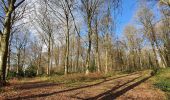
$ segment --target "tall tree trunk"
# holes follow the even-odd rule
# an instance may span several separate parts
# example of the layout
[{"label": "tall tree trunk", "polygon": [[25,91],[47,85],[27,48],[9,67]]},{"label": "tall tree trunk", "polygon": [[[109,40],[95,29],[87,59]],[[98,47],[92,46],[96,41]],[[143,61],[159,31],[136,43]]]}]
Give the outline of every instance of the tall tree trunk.
[{"label": "tall tree trunk", "polygon": [[58,45],[58,49],[57,60],[57,64],[59,67],[60,63],[60,47]]},{"label": "tall tree trunk", "polygon": [[158,51],[160,57],[164,67],[167,67],[168,66],[164,56],[162,51],[160,49],[158,45],[157,41],[155,41],[156,45],[156,47]]},{"label": "tall tree trunk", "polygon": [[5,74],[6,76],[6,67],[8,52],[9,39],[11,30],[11,15],[14,9],[14,5],[12,4],[10,4],[8,10],[8,11],[5,16],[6,16],[4,22],[4,26],[5,26],[3,31],[1,35],[0,33],[0,63],[1,77],[0,75],[1,80],[5,83],[6,79]]},{"label": "tall tree trunk", "polygon": [[96,60],[95,60],[97,67],[97,71],[100,72],[100,64],[99,51],[99,41],[98,28],[98,21],[97,17],[95,22],[95,26],[96,40]]},{"label": "tall tree trunk", "polygon": [[64,72],[66,76],[68,73],[69,59],[69,25],[68,20],[69,22],[68,17],[69,16],[66,16],[66,20],[67,26],[66,25],[67,30],[66,37],[66,54],[65,67],[65,71]]},{"label": "tall tree trunk", "polygon": [[154,43],[153,42],[151,43],[152,47],[152,51],[153,51],[156,63],[156,68],[160,67],[159,66],[159,63],[158,62],[156,50],[154,46]]},{"label": "tall tree trunk", "polygon": [[92,35],[91,28],[91,22],[89,17],[88,19],[88,48],[87,52],[86,65],[86,70],[85,74],[88,75],[89,74],[90,60],[91,46],[91,40],[92,42],[91,37],[91,33]]},{"label": "tall tree trunk", "polygon": [[21,54],[20,50],[16,51],[18,52],[17,55],[17,73],[16,71],[17,75],[19,75],[20,67],[21,67],[20,64],[20,52]]},{"label": "tall tree trunk", "polygon": [[51,62],[50,64],[51,60],[51,36],[49,36],[48,49],[48,60],[47,71],[47,75],[50,75],[50,66]]},{"label": "tall tree trunk", "polygon": [[160,59],[165,67],[166,65],[167,67],[167,63],[164,57],[162,52],[159,47],[155,34],[155,31],[152,27],[152,33],[153,41],[154,41],[156,45],[156,49],[158,50],[158,53],[161,59]]},{"label": "tall tree trunk", "polygon": [[141,49],[138,49],[139,54],[138,55],[138,61],[140,69],[142,70],[143,66],[142,60],[142,56]]},{"label": "tall tree trunk", "polygon": [[10,62],[11,58],[11,50],[9,46],[8,50],[9,48],[8,53],[8,63],[7,61],[8,64],[6,72],[6,76],[7,78],[10,70],[10,64],[11,60]]},{"label": "tall tree trunk", "polygon": [[[8,37],[4,35],[2,38],[1,44],[0,57],[1,55],[0,64],[1,70],[0,68],[1,72],[1,79],[3,82],[4,84],[6,80],[5,74],[6,76],[6,67],[8,52],[8,40],[9,38]],[[7,35],[7,34],[6,33],[6,35]]]},{"label": "tall tree trunk", "polygon": [[105,51],[105,73],[109,72],[108,71],[108,34],[106,34],[105,41],[105,46],[106,44]]},{"label": "tall tree trunk", "polygon": [[81,66],[79,66],[79,62],[80,50],[80,37],[78,36],[77,44],[78,42],[77,49],[77,57],[76,66],[77,68]]},{"label": "tall tree trunk", "polygon": [[41,62],[42,51],[42,47],[40,48],[39,59],[37,69],[37,75],[41,74],[40,73],[39,70],[40,72]]},{"label": "tall tree trunk", "polygon": [[137,70],[136,69],[136,58],[135,54],[136,56],[135,51],[133,48],[132,54],[133,58],[132,57],[133,61],[133,71]]},{"label": "tall tree trunk", "polygon": [[108,49],[106,47],[105,56],[105,72],[107,75],[108,69]]}]

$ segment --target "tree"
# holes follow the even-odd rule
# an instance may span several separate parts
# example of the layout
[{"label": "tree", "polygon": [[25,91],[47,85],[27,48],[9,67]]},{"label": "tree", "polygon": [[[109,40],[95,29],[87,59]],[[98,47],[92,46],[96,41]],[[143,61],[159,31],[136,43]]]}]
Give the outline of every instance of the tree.
[{"label": "tree", "polygon": [[128,59],[130,60],[131,58],[133,63],[129,66],[133,66],[132,70],[141,69],[142,69],[142,64],[141,59],[140,55],[141,57],[141,51],[142,47],[141,49],[142,46],[141,46],[143,39],[142,40],[142,35],[140,35],[140,34],[134,25],[129,24],[125,27],[124,32],[124,34],[127,42],[127,46],[129,50],[129,56],[133,56]]},{"label": "tree", "polygon": [[95,40],[96,46],[95,51],[96,49],[95,54],[96,52],[95,56],[95,60],[97,68],[97,71],[100,72],[101,70],[100,65],[100,61],[99,48],[99,31],[98,27],[99,29],[98,23],[99,25],[98,17],[97,13],[95,17],[95,22],[94,22],[95,24],[94,28],[95,27],[94,31],[95,29],[94,34],[95,32]]},{"label": "tree", "polygon": [[37,67],[36,68],[36,75],[39,75],[40,73],[40,69],[42,65],[41,62],[42,64],[42,47],[43,43],[42,45],[42,40],[38,39],[35,38],[31,43],[31,51],[33,55],[32,54],[33,58],[33,62],[34,60],[33,66]]},{"label": "tree", "polygon": [[36,18],[34,20],[36,21],[34,22],[38,24],[38,28],[36,28],[39,33],[40,36],[47,47],[47,63],[46,74],[49,75],[50,75],[50,69],[52,66],[51,61],[52,63],[52,55],[51,53],[54,41],[54,27],[55,23],[53,23],[54,21],[49,11],[48,2],[45,0],[43,0],[39,2],[40,6],[41,7],[37,9],[39,10],[35,12]]},{"label": "tree", "polygon": [[[156,36],[154,28],[154,16],[152,12],[149,8],[145,7],[142,7],[137,13],[137,18],[139,22],[143,27],[145,36],[149,39],[150,43],[151,43],[152,49],[154,53],[156,63],[156,67],[159,67],[158,58],[156,48],[157,47],[158,50],[158,46],[156,40]],[[155,46],[156,44],[156,47]]]},{"label": "tree", "polygon": [[13,0],[9,0],[7,1],[1,0],[0,6],[1,6],[3,14],[0,17],[3,23],[3,26],[0,31],[0,56],[1,54],[0,59],[0,65],[1,75],[1,79],[3,82],[4,84],[6,80],[5,76],[6,74],[6,67],[7,59],[8,51],[9,39],[11,31],[12,23],[11,23],[13,19],[15,14],[13,14],[14,12],[25,0],[19,0],[21,1]]},{"label": "tree", "polygon": [[113,22],[111,17],[110,8],[109,6],[107,10],[106,9],[107,13],[105,14],[104,15],[101,21],[101,25],[102,23],[101,28],[104,38],[104,42],[105,54],[105,73],[109,72],[108,71],[108,59],[109,47],[109,43],[111,39],[108,38],[111,36],[112,36],[113,30],[113,23],[111,22]]},{"label": "tree", "polygon": [[70,35],[72,23],[71,14],[72,10],[73,12],[74,6],[75,1],[73,0],[61,0],[55,1],[57,0],[51,0],[51,4],[50,7],[52,10],[55,16],[57,17],[58,23],[60,23],[61,26],[63,26],[63,29],[65,33],[65,41],[66,45],[65,56],[65,63],[64,68],[65,66],[64,71],[65,69],[64,73],[66,74],[68,73],[68,69],[70,65],[69,63],[70,49]]},{"label": "tree", "polygon": [[17,64],[15,65],[17,65],[17,69],[16,72],[19,77],[20,72],[22,72],[23,67],[25,60],[25,53],[26,47],[28,44],[29,39],[30,35],[28,31],[23,32],[25,31],[24,30],[20,31],[22,30],[18,31],[18,32],[14,34],[13,40],[13,44],[14,48],[16,51]]},{"label": "tree", "polygon": [[92,21],[97,10],[100,5],[101,1],[102,0],[81,0],[81,9],[84,15],[84,19],[86,23],[88,30],[88,47],[87,51],[86,64],[86,73],[85,71],[86,75],[89,74],[90,61],[91,47],[92,43],[91,45],[92,41]]}]

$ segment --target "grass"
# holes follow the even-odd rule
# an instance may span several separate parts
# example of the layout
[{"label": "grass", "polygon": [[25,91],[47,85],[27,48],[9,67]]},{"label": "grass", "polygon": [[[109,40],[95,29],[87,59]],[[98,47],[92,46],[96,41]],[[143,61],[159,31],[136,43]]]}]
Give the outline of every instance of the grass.
[{"label": "grass", "polygon": [[166,93],[167,95],[167,99],[170,100],[170,68],[165,68],[167,69],[160,69],[156,75],[152,78],[153,83],[155,87],[160,89]]},{"label": "grass", "polygon": [[85,84],[88,85],[88,84],[100,82],[102,80],[108,77],[110,77],[110,74],[109,76],[107,75],[102,74],[98,73],[90,73],[89,75],[85,75],[81,73],[82,74],[73,74],[65,75],[61,76],[55,75],[51,77],[49,77],[48,81],[52,81],[52,82],[65,84],[67,87],[71,87],[80,86]]},{"label": "grass", "polygon": [[94,84],[100,82],[109,77],[113,77],[111,76],[116,77],[121,75],[124,73],[117,72],[113,71],[115,72],[110,72],[106,74],[102,73],[91,73],[88,75],[82,74],[84,73],[79,73],[64,75],[60,76],[62,75],[54,75],[49,77],[48,80],[49,81],[56,83],[61,83],[65,85],[67,87],[75,87],[87,85]]}]

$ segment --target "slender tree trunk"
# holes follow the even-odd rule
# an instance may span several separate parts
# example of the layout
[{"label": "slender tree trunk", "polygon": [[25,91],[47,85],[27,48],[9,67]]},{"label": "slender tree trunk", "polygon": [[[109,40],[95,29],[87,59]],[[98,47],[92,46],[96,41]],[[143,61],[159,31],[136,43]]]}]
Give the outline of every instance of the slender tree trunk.
[{"label": "slender tree trunk", "polygon": [[50,75],[50,68],[51,56],[51,36],[49,36],[48,49],[48,60],[47,71],[47,75]]},{"label": "slender tree trunk", "polygon": [[41,74],[39,73],[41,65],[41,60],[42,52],[42,48],[41,46],[39,56],[39,60],[37,70],[37,75]]},{"label": "slender tree trunk", "polygon": [[133,69],[135,72],[136,68],[136,62],[135,57],[136,59],[135,54],[135,53],[134,50],[132,55],[133,57]]},{"label": "slender tree trunk", "polygon": [[98,50],[96,54],[97,58],[96,56],[97,67],[97,71],[100,72],[100,61],[99,56],[99,52]]},{"label": "slender tree trunk", "polygon": [[72,59],[71,64],[73,73],[74,72],[76,72],[76,66],[74,66],[74,58],[75,52],[74,54],[75,48],[75,32],[73,35],[72,45],[71,56],[72,54]]},{"label": "slender tree trunk", "polygon": [[100,64],[99,51],[99,41],[98,28],[98,23],[97,19],[98,21],[97,17],[95,23],[96,25],[95,26],[96,40],[96,60],[95,60],[97,67],[97,71],[100,72]]},{"label": "slender tree trunk", "polygon": [[77,68],[81,66],[79,66],[79,62],[80,50],[80,37],[78,35],[78,38],[77,43],[78,41],[77,50],[77,59],[76,66]]},{"label": "slender tree trunk", "polygon": [[17,75],[19,75],[20,67],[21,67],[20,64],[20,50],[16,51],[18,52],[17,55],[17,73],[16,71]]},{"label": "slender tree trunk", "polygon": [[108,71],[108,34],[106,34],[105,41],[106,48],[104,49],[106,49],[105,52],[105,73],[109,72]]},{"label": "slender tree trunk", "polygon": [[106,60],[105,65],[105,73],[109,72],[108,71],[108,49],[106,47],[105,56],[105,62]]},{"label": "slender tree trunk", "polygon": [[58,62],[57,60],[58,64],[57,62],[58,67],[60,64],[60,47],[58,45],[58,56],[57,54]]},{"label": "slender tree trunk", "polygon": [[66,40],[66,54],[65,67],[65,71],[64,72],[66,76],[68,73],[69,59],[69,29],[68,16],[66,16],[66,20],[67,26],[65,27],[67,27]]},{"label": "slender tree trunk", "polygon": [[53,67],[53,58],[54,52],[53,54],[54,50],[54,46],[53,48],[54,44],[53,39],[51,42],[51,49],[50,53],[51,57],[49,58],[51,58],[50,63],[50,70],[49,71],[51,75],[51,71]]},{"label": "slender tree trunk", "polygon": [[139,52],[138,57],[139,63],[138,61],[140,69],[142,70],[143,69],[142,56],[141,49],[138,49]]}]

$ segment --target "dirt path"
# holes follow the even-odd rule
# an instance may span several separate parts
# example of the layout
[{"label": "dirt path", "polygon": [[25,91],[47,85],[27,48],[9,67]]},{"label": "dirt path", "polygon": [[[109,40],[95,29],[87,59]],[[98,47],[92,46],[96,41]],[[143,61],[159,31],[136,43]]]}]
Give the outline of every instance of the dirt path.
[{"label": "dirt path", "polygon": [[164,94],[158,90],[155,89],[147,82],[150,77],[151,76],[144,76],[138,73],[134,74],[122,76],[115,78],[111,77],[104,80],[95,84],[87,85],[80,87],[69,87],[69,88],[62,84],[58,84],[47,82],[33,82],[22,85],[14,85],[12,89],[0,94],[0,99],[15,100],[25,99],[26,100],[111,100],[115,99],[120,100],[164,100],[165,98]]}]

